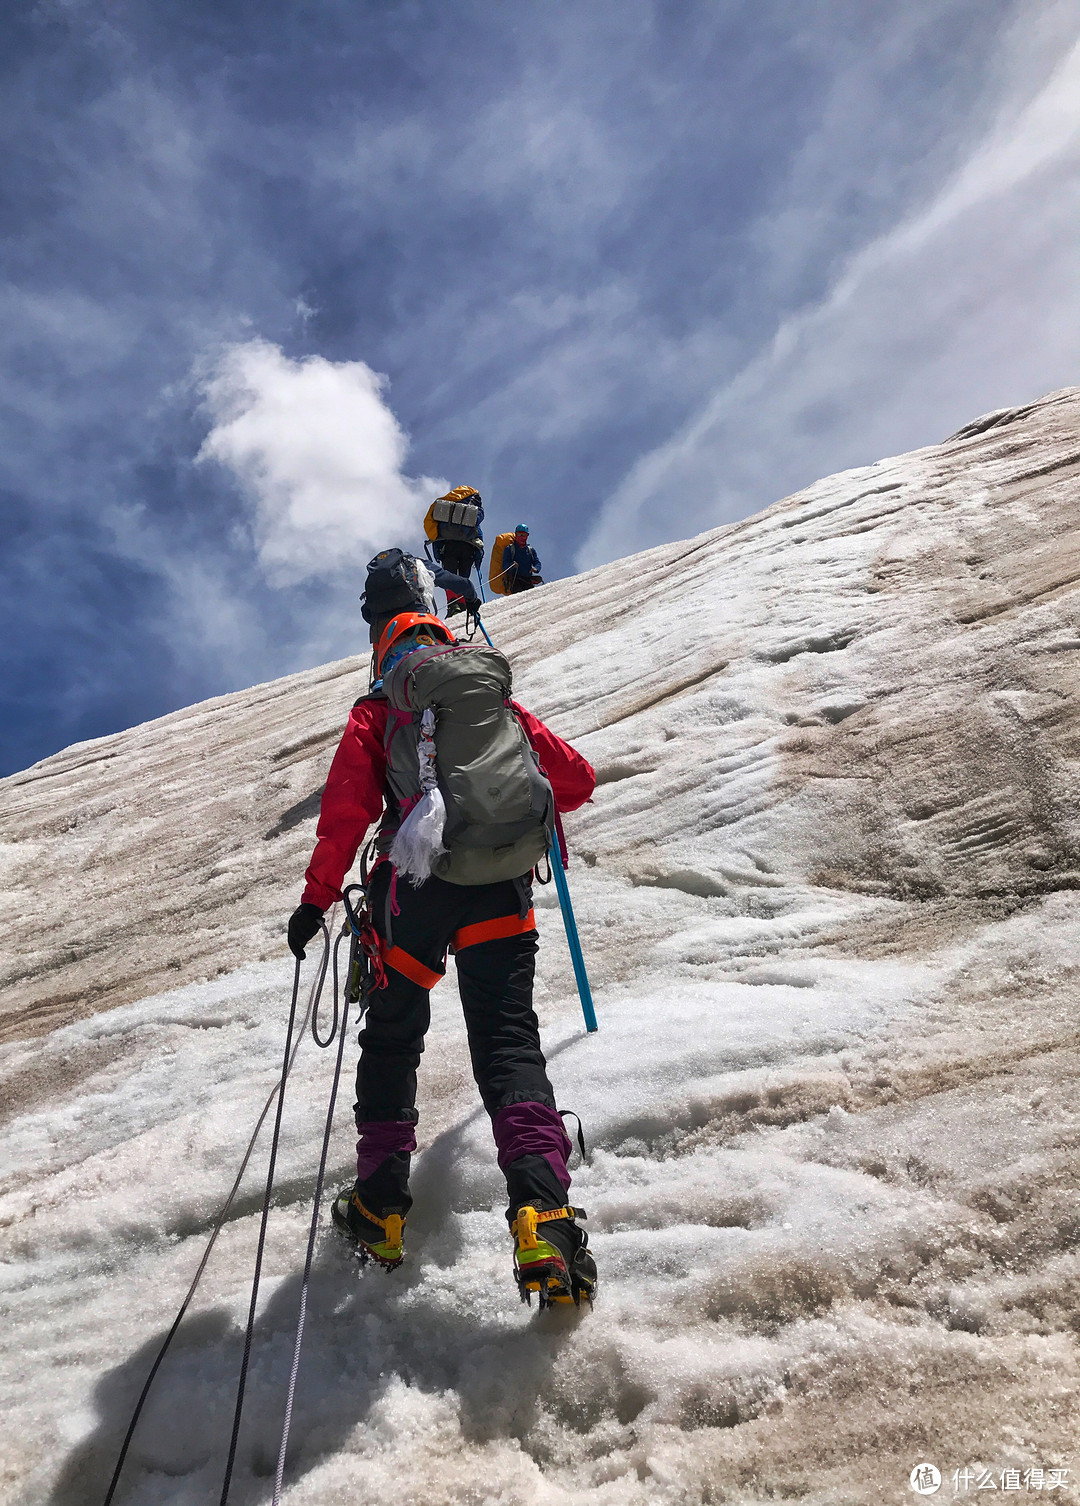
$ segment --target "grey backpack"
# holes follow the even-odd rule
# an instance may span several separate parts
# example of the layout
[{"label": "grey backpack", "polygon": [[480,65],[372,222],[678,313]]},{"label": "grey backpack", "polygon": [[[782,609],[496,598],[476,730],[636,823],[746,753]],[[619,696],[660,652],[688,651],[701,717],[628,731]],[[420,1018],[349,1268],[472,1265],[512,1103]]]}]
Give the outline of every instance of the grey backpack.
[{"label": "grey backpack", "polygon": [[431,872],[449,882],[468,886],[522,877],[549,851],[553,832],[555,805],[552,789],[509,702],[512,680],[510,664],[500,651],[485,646],[433,644],[422,646],[402,656],[383,679],[382,689],[389,703],[385,743],[388,781],[403,821],[421,799],[421,726],[425,711],[433,712],[435,768],[446,811],[441,850],[431,864]]},{"label": "grey backpack", "polygon": [[431,510],[432,516],[438,527],[438,540],[466,540],[473,543],[478,536],[479,507],[474,503],[450,500],[446,497],[435,500]]}]

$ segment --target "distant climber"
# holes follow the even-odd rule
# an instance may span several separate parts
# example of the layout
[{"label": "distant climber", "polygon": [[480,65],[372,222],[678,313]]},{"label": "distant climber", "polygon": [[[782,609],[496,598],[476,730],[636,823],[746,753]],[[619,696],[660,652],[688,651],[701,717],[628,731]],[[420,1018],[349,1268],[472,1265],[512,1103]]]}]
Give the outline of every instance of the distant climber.
[{"label": "distant climber", "polygon": [[541,562],[535,550],[529,544],[529,528],[520,522],[516,527],[511,541],[504,545],[501,559],[500,568],[505,584],[505,594],[514,594],[531,589],[543,583],[541,573]]},{"label": "distant climber", "polygon": [[[452,490],[432,503],[425,518],[424,527],[435,559],[451,573],[470,579],[474,569],[478,570],[483,560],[484,548],[481,525],[484,515],[481,496],[472,486],[462,485]],[[460,599],[448,593],[447,616],[464,610]]]},{"label": "distant climber", "polygon": [[512,675],[506,657],[492,648],[459,643],[434,613],[433,578],[423,562],[392,549],[371,561],[362,609],[374,648],[371,691],[356,702],[329,771],[303,899],[288,923],[289,948],[301,959],[326,910],[336,901],[370,824],[379,822],[366,892],[386,982],[370,992],[356,1076],[357,1179],[333,1204],[333,1221],[355,1241],[362,1255],[391,1268],[403,1260],[411,1155],[415,1148],[417,1071],[430,1018],[429,991],[445,974],[447,951],[453,949],[475,1080],[487,1110],[507,1186],[515,1275],[523,1300],[536,1293],[542,1303],[592,1300],[597,1272],[577,1210],[568,1203],[570,1142],[556,1107],[532,1002],[537,936],[532,905],[533,869],[549,849],[554,810],[573,811],[592,795],[596,775],[584,758],[510,697]]}]

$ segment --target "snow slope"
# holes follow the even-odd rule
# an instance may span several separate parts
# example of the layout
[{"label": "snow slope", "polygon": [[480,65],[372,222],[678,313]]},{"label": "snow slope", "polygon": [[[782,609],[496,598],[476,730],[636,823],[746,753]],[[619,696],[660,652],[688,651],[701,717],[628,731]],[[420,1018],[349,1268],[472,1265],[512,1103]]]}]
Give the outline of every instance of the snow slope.
[{"label": "snow slope", "polygon": [[[420,1143],[407,1269],[360,1276],[331,1233],[320,1240],[284,1499],[297,1503],[640,1503],[909,1501],[908,1471],[923,1459],[952,1470],[1072,1469],[1054,1500],[1075,1499],[1080,1294],[1076,981],[1080,965],[1080,390],[972,423],[944,444],[827,479],[751,519],[492,606],[487,622],[515,665],[519,697],[582,747],[601,778],[595,802],[569,821],[573,889],[602,1026],[584,1036],[554,896],[542,894],[539,1007],[561,1103],[582,1113],[592,1155],[574,1175],[601,1271],[602,1296],[593,1315],[533,1314],[516,1303],[493,1150],[474,1095],[452,981],[439,987],[422,1079]],[[366,681],[359,657],[208,703],[62,753],[0,783],[0,878],[8,921],[2,1010],[5,1141],[0,1210],[4,1316],[0,1501],[68,1506],[99,1500],[132,1405],[278,1069],[291,969],[281,938],[311,846],[318,791],[347,709]],[[218,1499],[265,1163],[258,1156],[138,1435],[118,1501],[149,1505]],[[245,1427],[232,1501],[270,1500],[330,1058],[307,1040],[291,1081]],[[348,1180],[353,1138],[346,1083],[332,1158],[332,1184]]]}]

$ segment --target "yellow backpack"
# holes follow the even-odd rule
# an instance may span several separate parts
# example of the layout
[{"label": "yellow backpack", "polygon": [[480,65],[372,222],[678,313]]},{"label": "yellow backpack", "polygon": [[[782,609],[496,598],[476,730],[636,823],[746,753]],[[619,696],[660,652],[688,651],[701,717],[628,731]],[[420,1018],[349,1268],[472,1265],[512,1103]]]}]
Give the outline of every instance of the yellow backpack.
[{"label": "yellow backpack", "polygon": [[489,585],[492,592],[496,594],[507,594],[506,586],[503,575],[503,556],[506,546],[513,543],[515,536],[513,532],[505,532],[497,536],[492,547],[489,562]]},{"label": "yellow backpack", "polygon": [[[476,504],[480,503],[480,496],[474,487],[463,485],[436,499],[429,508],[424,521],[425,534],[430,541],[435,542],[439,537],[464,539],[471,542],[477,534]],[[443,531],[440,536],[440,525]],[[470,500],[475,498],[475,504]]]}]

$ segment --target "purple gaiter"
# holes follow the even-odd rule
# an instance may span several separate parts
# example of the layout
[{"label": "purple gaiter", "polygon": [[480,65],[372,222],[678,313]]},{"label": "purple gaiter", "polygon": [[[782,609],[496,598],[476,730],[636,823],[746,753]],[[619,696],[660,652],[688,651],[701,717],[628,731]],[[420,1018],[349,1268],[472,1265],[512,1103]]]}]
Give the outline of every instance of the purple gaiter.
[{"label": "purple gaiter", "polygon": [[358,1124],[360,1134],[357,1143],[357,1176],[360,1181],[364,1181],[373,1174],[387,1157],[396,1152],[413,1152],[416,1148],[415,1127],[413,1123],[402,1121],[371,1121]]},{"label": "purple gaiter", "polygon": [[498,1149],[498,1163],[504,1174],[509,1165],[524,1156],[532,1154],[543,1155],[548,1161],[565,1190],[570,1187],[571,1178],[566,1166],[572,1147],[561,1118],[555,1110],[543,1104],[529,1101],[511,1104],[498,1111],[492,1122],[493,1135]]}]

